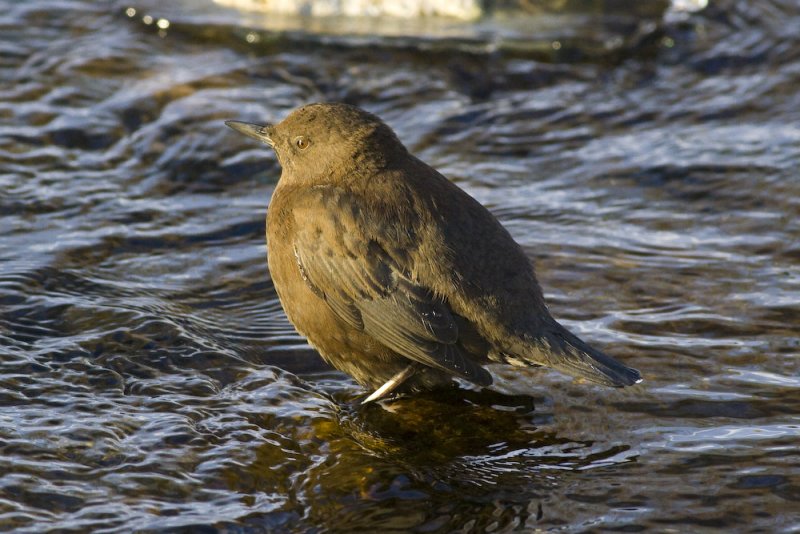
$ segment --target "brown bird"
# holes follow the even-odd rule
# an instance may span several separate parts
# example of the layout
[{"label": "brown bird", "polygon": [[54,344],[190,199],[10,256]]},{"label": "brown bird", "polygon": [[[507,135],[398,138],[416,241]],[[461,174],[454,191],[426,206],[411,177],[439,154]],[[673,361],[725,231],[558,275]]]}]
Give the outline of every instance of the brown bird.
[{"label": "brown bird", "polygon": [[288,318],[329,363],[352,376],[358,383],[375,390],[364,403],[394,394],[424,390],[451,383],[454,376],[484,387],[492,384],[492,376],[482,365],[495,362],[521,366],[545,366],[607,386],[626,386],[642,381],[639,372],[594,349],[556,322],[549,314],[531,262],[503,226],[486,208],[434,169],[410,154],[394,133],[379,117],[352,106],[338,103],[315,103],[298,108],[276,125],[260,125],[228,120],[227,126],[273,147],[283,171],[270,203],[267,216],[268,263],[274,285]]}]

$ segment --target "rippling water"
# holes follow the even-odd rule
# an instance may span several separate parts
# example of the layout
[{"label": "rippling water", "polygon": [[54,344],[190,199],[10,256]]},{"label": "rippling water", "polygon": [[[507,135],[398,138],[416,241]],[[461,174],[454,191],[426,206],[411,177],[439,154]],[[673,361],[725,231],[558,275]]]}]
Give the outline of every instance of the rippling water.
[{"label": "rippling water", "polygon": [[[125,530],[332,531],[505,532],[515,530],[696,530],[800,531],[800,174],[800,10],[794,2],[721,0],[693,15],[628,12],[597,14],[593,8],[549,19],[525,41],[513,25],[441,27],[428,23],[400,35],[307,32],[199,2],[36,1],[7,4],[0,15],[0,457],[0,530]],[[397,403],[393,412],[357,404],[363,392],[350,378],[326,367],[286,322],[266,270],[263,214],[280,171],[271,153],[223,127],[223,119],[278,119],[303,102],[340,99],[385,117],[411,149],[493,210],[534,259],[553,313],[585,338],[644,372],[644,384],[621,391],[572,383],[553,372],[499,370],[495,391],[425,396]]]}]

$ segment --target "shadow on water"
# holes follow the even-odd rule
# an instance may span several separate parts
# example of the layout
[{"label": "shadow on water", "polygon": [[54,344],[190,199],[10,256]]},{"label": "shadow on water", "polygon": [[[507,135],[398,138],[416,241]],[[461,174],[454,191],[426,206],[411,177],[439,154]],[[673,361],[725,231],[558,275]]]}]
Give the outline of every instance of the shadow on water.
[{"label": "shadow on water", "polygon": [[[333,530],[366,531],[378,528],[429,531],[451,524],[467,529],[531,526],[544,517],[548,496],[572,473],[634,462],[636,457],[626,455],[628,445],[605,446],[588,441],[573,440],[538,425],[551,426],[553,414],[537,411],[533,404],[548,401],[527,396],[456,390],[397,400],[383,405],[360,405],[360,399],[338,397],[330,415],[302,425],[305,437],[298,439],[304,452],[288,465],[284,459],[287,451],[274,442],[257,448],[255,461],[226,475],[231,491],[273,488],[278,480],[284,484],[277,490],[302,503],[311,514],[296,524],[322,524]],[[487,498],[486,486],[498,489]]]}]

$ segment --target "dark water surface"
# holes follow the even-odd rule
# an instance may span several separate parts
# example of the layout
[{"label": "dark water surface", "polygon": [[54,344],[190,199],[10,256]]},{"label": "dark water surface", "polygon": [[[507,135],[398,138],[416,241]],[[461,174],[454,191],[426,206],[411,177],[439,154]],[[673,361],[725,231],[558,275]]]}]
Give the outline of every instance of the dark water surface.
[{"label": "dark water surface", "polygon": [[[327,532],[704,531],[800,532],[800,7],[794,2],[726,0],[688,16],[628,12],[601,19],[592,9],[550,22],[527,41],[491,28],[407,32],[412,37],[267,31],[253,19],[206,3],[139,1],[132,17],[124,13],[130,2],[47,1],[3,2],[0,23],[0,531],[194,530]],[[357,405],[363,392],[349,377],[328,369],[285,320],[267,272],[263,240],[264,212],[280,171],[271,153],[222,126],[223,119],[276,120],[301,103],[342,99],[384,116],[410,148],[493,210],[535,261],[553,313],[583,337],[644,372],[644,384],[621,391],[573,383],[555,372],[498,370],[497,390],[422,397],[398,403],[393,411]]]}]

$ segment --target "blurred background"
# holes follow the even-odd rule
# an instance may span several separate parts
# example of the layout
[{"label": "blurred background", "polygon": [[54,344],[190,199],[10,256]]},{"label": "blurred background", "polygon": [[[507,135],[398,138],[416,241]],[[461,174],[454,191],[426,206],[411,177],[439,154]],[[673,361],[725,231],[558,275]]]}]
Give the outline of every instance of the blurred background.
[{"label": "blurred background", "polygon": [[[2,3],[0,14],[0,531],[332,532],[705,531],[800,532],[800,175],[800,5],[790,0],[598,0],[440,1],[34,0]],[[645,383],[621,391],[577,383],[550,371],[497,369],[494,390],[428,395],[397,403],[394,411],[358,405],[363,391],[347,376],[328,368],[286,321],[266,269],[264,212],[281,170],[271,152],[223,126],[223,120],[277,121],[298,105],[315,101],[345,101],[381,115],[415,153],[495,212],[534,261],[552,313],[585,339],[644,373]]]}]

